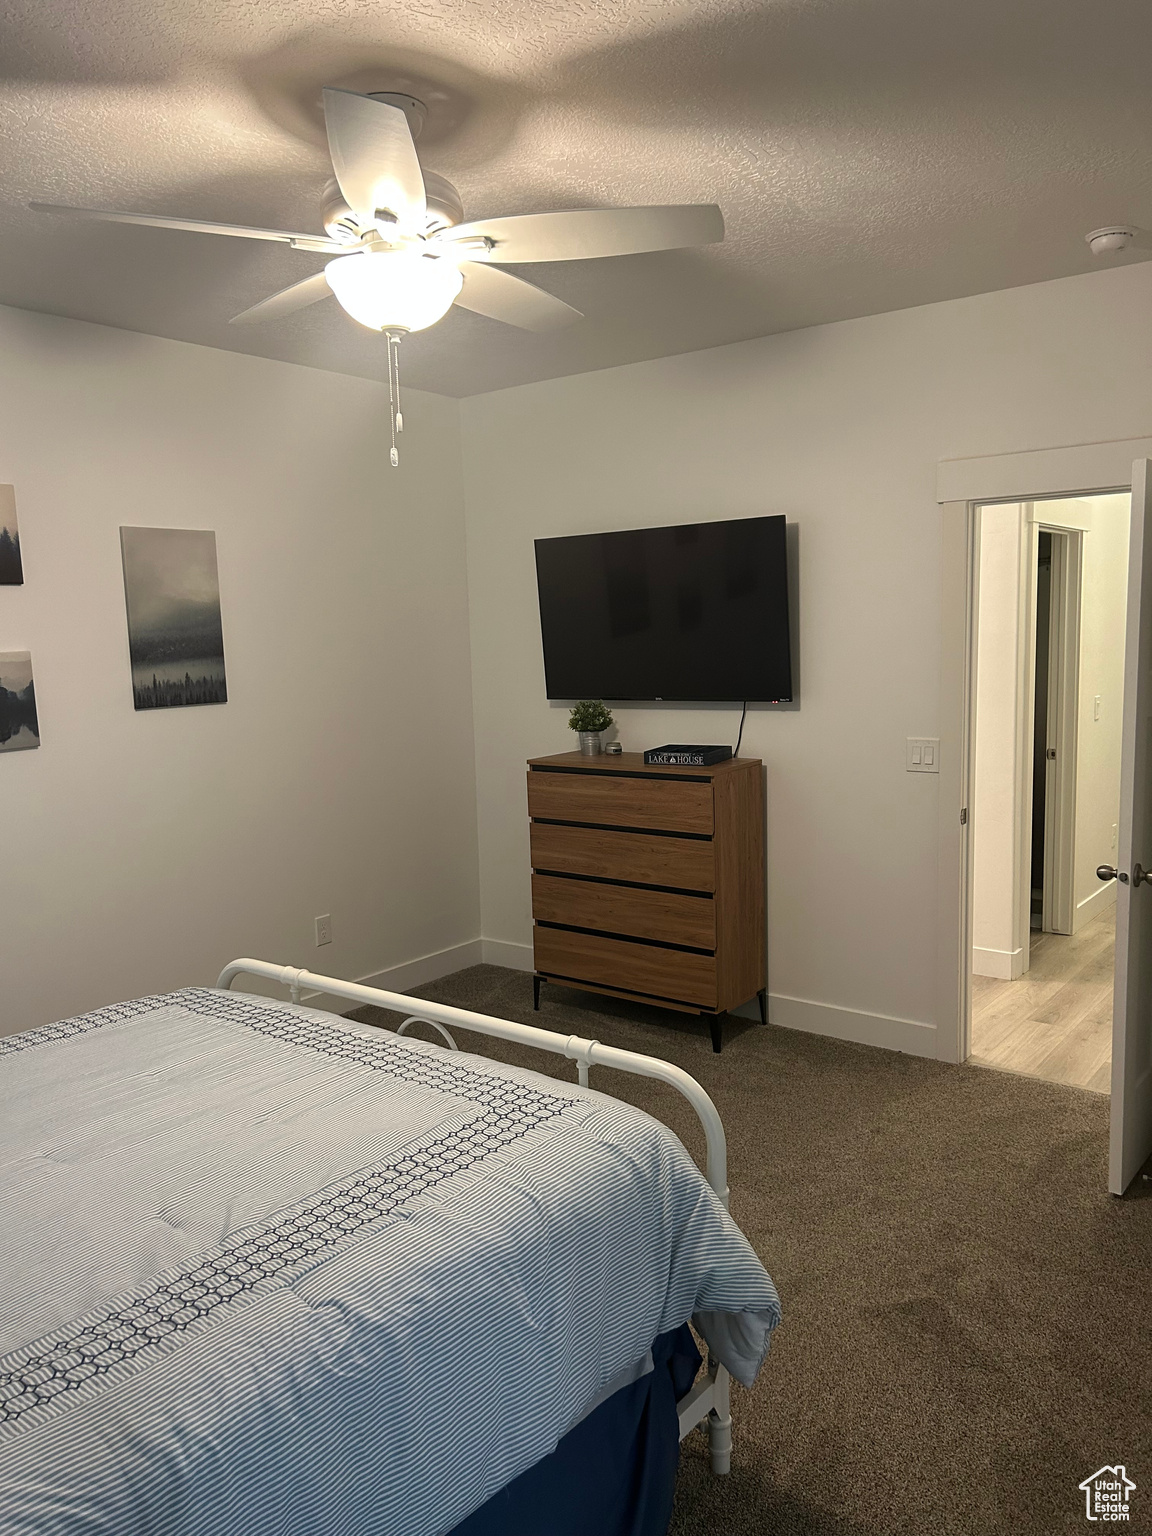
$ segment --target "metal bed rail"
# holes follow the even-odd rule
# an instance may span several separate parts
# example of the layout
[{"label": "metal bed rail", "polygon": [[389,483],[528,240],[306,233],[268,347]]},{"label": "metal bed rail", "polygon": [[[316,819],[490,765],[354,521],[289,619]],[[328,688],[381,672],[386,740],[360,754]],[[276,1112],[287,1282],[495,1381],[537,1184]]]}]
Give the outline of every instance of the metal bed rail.
[{"label": "metal bed rail", "polygon": [[[406,1015],[397,1033],[402,1033],[411,1022],[427,1022],[446,1035],[448,1048],[457,1048],[445,1027],[452,1026],[530,1046],[576,1061],[579,1084],[588,1087],[590,1067],[601,1066],[665,1082],[686,1098],[699,1118],[706,1138],[706,1180],[726,1208],[728,1204],[726,1137],[719,1114],[709,1095],[691,1075],[669,1062],[574,1035],[565,1036],[555,1032],[322,975],[303,969],[244,957],[226,964],[215,985],[225,991],[239,975],[258,977],[286,987],[294,1004],[300,1002],[303,988]],[[677,1405],[681,1440],[707,1417],[713,1472],[725,1475],[730,1469],[732,1439],[729,1376],[725,1368],[710,1357],[706,1374]]]},{"label": "metal bed rail", "polygon": [[244,958],[232,961],[221,973],[216,986],[227,991],[235,977],[245,973],[287,986],[293,1001],[298,1003],[305,988],[402,1013],[412,1019],[459,1028],[513,1041],[566,1057],[577,1062],[579,1083],[587,1085],[590,1066],[603,1066],[669,1083],[690,1102],[704,1129],[707,1151],[706,1179],[724,1204],[728,1205],[726,1138],[721,1120],[712,1099],[695,1079],[672,1063],[573,1035],[565,1036],[544,1029],[423,1000],[264,961]]}]

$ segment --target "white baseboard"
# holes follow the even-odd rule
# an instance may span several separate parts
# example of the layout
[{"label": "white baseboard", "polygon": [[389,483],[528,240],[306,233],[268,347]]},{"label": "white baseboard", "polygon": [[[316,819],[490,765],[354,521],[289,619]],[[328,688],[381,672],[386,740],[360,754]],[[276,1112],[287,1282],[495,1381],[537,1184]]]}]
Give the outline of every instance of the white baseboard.
[{"label": "white baseboard", "polygon": [[1099,888],[1076,906],[1073,922],[1073,933],[1078,932],[1087,924],[1114,905],[1117,899],[1117,886],[1115,880],[1100,884]]},{"label": "white baseboard", "polygon": [[1026,968],[1026,952],[1023,947],[1010,951],[972,946],[972,972],[977,975],[1002,980],[1014,980],[1023,975]]},{"label": "white baseboard", "polygon": [[[855,1010],[772,993],[769,997],[769,1015],[772,1025],[931,1058],[936,1056],[936,1025]],[[532,945],[479,938],[358,979],[362,984],[400,993],[479,963],[492,964],[527,972],[534,970]],[[347,1010],[347,1001],[318,994],[305,1000],[312,1006]],[[738,1016],[759,1019],[756,1001],[732,1011]]]},{"label": "white baseboard", "polygon": [[497,965],[522,971],[531,972],[535,969],[532,945],[487,939],[482,940],[483,963]]},{"label": "white baseboard", "polygon": [[[936,1056],[936,1025],[853,1010],[769,993],[769,1017],[773,1025],[932,1058]],[[534,969],[532,945],[484,939],[483,943],[483,962],[529,972]],[[732,1011],[737,1016],[759,1020],[758,1003],[752,1002]]]},{"label": "white baseboard", "polygon": [[[358,984],[393,992],[405,992],[482,962],[482,940],[474,939],[364,976],[353,978]],[[343,1013],[351,1008],[348,999],[321,992],[314,992],[301,997],[306,1006]]]},{"label": "white baseboard", "polygon": [[359,979],[362,984],[393,991],[405,991],[482,962],[482,941],[477,938],[400,964]]},{"label": "white baseboard", "polygon": [[[865,1012],[769,992],[768,1011],[770,1023],[775,1026],[935,1059],[937,1052],[937,1030],[934,1024]],[[759,1020],[758,1004],[754,1002],[732,1010],[735,1015]]]}]

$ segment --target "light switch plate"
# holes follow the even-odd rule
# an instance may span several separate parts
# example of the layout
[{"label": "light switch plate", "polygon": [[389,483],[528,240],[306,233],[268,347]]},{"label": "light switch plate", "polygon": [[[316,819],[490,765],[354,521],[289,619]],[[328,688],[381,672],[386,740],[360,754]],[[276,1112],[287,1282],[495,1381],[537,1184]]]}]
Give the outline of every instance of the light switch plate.
[{"label": "light switch plate", "polygon": [[939,773],[939,738],[906,738],[906,770],[910,772]]}]

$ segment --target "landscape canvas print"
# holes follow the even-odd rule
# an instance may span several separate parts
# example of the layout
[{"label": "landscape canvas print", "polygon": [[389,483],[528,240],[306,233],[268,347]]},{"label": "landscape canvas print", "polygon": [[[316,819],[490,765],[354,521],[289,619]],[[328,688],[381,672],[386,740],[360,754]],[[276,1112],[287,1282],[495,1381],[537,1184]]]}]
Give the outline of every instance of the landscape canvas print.
[{"label": "landscape canvas print", "polygon": [[0,585],[18,585],[23,583],[23,575],[14,487],[10,485],[0,485]]},{"label": "landscape canvas print", "polygon": [[121,540],[135,709],[141,710],[227,702],[227,696],[215,538],[214,531],[121,527]]},{"label": "landscape canvas print", "polygon": [[37,748],[40,744],[30,652],[0,652],[0,753]]}]

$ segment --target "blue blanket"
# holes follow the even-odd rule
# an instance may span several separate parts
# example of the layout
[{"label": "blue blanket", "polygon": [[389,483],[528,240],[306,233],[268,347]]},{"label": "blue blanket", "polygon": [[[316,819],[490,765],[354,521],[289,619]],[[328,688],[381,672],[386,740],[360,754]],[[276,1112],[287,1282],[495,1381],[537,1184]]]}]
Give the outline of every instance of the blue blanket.
[{"label": "blue blanket", "polygon": [[702,1360],[688,1325],[653,1341],[653,1369],[635,1382],[617,1391],[565,1436],[555,1450],[507,1485],[451,1532],[450,1536],[576,1536],[666,1536],[672,1512],[679,1455],[677,1401],[689,1390]]},{"label": "blue blanket", "polygon": [[0,1223],[0,1499],[6,1536],[441,1536],[544,1456],[620,1381],[636,1374],[654,1339],[697,1315],[734,1375],[752,1380],[780,1312],[771,1280],[676,1138],[649,1116],[593,1091],[257,997],[193,990],[122,1004],[0,1042]]}]

